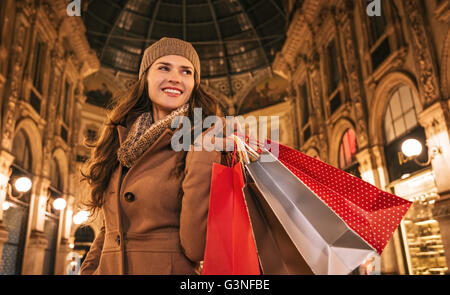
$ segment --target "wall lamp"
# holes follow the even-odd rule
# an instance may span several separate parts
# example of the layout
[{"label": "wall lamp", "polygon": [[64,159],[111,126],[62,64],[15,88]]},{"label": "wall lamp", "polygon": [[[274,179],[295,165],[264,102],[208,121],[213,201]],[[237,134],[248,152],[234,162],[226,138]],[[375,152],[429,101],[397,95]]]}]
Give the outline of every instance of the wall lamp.
[{"label": "wall lamp", "polygon": [[429,152],[428,159],[425,163],[418,161],[418,156],[422,153],[423,147],[422,143],[418,139],[411,138],[404,141],[401,146],[401,154],[399,151],[399,161],[401,166],[408,161],[413,160],[417,164],[424,167],[430,165],[431,162],[437,155],[442,153],[441,147],[433,147],[429,148]]},{"label": "wall lamp", "polygon": [[[23,196],[26,193],[30,190],[32,186],[32,182],[31,179],[25,176],[23,176],[18,178],[14,181],[14,185],[15,191],[16,191],[20,194],[18,196],[14,196],[12,192],[12,187],[11,183],[8,182],[6,186],[7,192],[7,196],[12,199],[15,200],[20,200]],[[10,202],[9,202],[5,200],[2,207],[4,211],[9,209],[11,205]]]}]

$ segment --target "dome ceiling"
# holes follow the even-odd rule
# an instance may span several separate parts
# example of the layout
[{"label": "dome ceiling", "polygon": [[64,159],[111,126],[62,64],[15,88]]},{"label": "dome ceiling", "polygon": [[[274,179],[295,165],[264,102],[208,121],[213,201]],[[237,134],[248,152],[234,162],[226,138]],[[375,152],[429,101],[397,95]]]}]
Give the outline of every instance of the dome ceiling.
[{"label": "dome ceiling", "polygon": [[199,54],[201,62],[202,79],[226,78],[231,85],[232,76],[254,71],[264,67],[270,67],[275,55],[281,48],[285,40],[286,22],[286,16],[282,7],[281,1],[271,0],[90,0],[84,13],[83,17],[87,30],[87,36],[91,46],[97,53],[102,65],[115,71],[132,74],[137,76],[142,55],[146,48],[164,36],[180,38],[191,42]]}]

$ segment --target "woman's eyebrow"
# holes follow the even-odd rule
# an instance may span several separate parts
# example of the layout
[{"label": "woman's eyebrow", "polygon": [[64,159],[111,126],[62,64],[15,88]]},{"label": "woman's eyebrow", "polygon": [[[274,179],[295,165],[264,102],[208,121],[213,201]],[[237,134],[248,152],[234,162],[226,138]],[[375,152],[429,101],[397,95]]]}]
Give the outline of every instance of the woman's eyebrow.
[{"label": "woman's eyebrow", "polygon": [[[173,66],[171,63],[167,62],[159,62],[156,64],[160,64],[168,66]],[[189,66],[181,65],[183,66],[179,66],[184,69],[188,69],[192,70],[194,69],[190,66]]]}]

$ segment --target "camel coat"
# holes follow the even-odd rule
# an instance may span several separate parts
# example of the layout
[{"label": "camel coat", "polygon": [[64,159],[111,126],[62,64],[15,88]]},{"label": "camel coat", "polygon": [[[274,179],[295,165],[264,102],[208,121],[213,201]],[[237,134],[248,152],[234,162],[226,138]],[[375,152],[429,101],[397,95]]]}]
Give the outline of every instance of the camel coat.
[{"label": "camel coat", "polygon": [[[186,156],[185,177],[169,176],[178,159],[178,153],[172,150],[170,141],[174,131],[168,128],[161,135],[136,161],[120,182],[122,171],[121,165],[114,171],[107,189],[104,193],[105,199],[103,208],[104,225],[94,241],[81,267],[81,275],[94,274],[102,275],[133,274],[145,275],[152,274],[195,274],[199,261],[203,260],[205,245],[211,175],[213,162],[221,163],[221,153],[217,151],[189,151]],[[118,131],[121,144],[126,138],[128,130],[119,125]]]}]

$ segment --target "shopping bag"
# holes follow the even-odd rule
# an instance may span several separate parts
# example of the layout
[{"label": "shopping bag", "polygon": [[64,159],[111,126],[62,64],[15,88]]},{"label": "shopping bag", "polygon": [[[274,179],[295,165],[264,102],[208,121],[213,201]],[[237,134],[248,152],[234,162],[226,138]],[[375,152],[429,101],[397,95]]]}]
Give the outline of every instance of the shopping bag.
[{"label": "shopping bag", "polygon": [[208,215],[206,243],[202,274],[207,275],[256,275],[260,274],[259,263],[254,239],[242,189],[244,185],[243,170],[243,165],[239,162],[237,164],[230,167],[214,163],[212,172],[209,211]]},{"label": "shopping bag", "polygon": [[[299,252],[308,264],[313,272],[317,274],[344,274],[348,273],[358,266],[375,251],[380,255],[384,246],[378,247],[389,240],[411,203],[395,196],[382,191],[359,179],[317,160],[312,164],[307,161],[299,162],[298,158],[304,154],[276,143],[267,141],[263,148],[266,161],[246,162],[245,166],[260,193],[260,199],[266,202]],[[360,197],[353,195],[350,201],[347,195],[337,194],[362,188],[366,189]],[[371,240],[365,238],[376,230],[380,228],[380,223],[386,227],[383,236],[375,232],[375,237]],[[264,257],[259,234],[255,231],[255,236],[260,258]],[[375,198],[370,211],[366,212],[361,204],[367,203],[369,197]],[[276,144],[278,159],[267,151]],[[328,178],[334,179],[334,187],[330,188],[330,182]],[[326,203],[324,200],[331,197],[333,202]],[[264,273],[264,261],[261,260],[261,266]],[[388,209],[394,208],[395,215]],[[304,173],[299,169],[307,170],[308,174]],[[359,226],[354,220],[362,222]],[[257,229],[254,223],[252,228]],[[384,206],[378,206],[380,202]],[[364,225],[365,231],[361,231]],[[268,154],[271,159],[267,160]],[[251,218],[255,215],[250,213]],[[311,161],[310,157],[306,159]]]},{"label": "shopping bag", "polygon": [[[355,269],[370,255],[374,253],[372,247],[350,229],[342,219],[338,216],[319,198],[276,158],[269,162],[258,161],[249,163],[245,166],[259,191],[291,240],[314,274],[347,274]],[[257,246],[261,245],[260,241],[256,239]],[[262,251],[258,248],[260,255]]]},{"label": "shopping bag", "polygon": [[314,274],[304,259],[298,251],[296,247],[271,209],[250,177],[246,177],[246,184],[243,190],[257,247],[258,255],[262,274],[267,275],[309,275]]},{"label": "shopping bag", "polygon": [[379,189],[371,184],[330,165],[281,144],[267,140],[268,147],[277,144],[278,160],[295,175],[345,222],[354,231],[381,255],[384,249],[406,213],[412,204],[412,202]]}]

